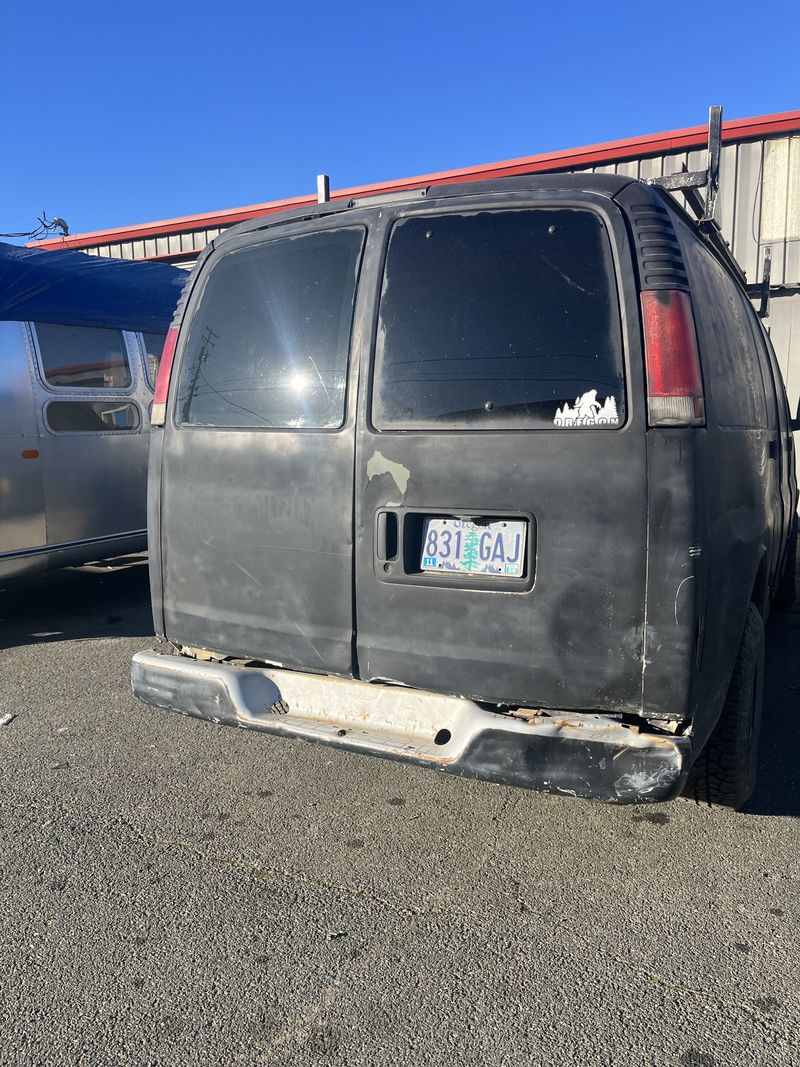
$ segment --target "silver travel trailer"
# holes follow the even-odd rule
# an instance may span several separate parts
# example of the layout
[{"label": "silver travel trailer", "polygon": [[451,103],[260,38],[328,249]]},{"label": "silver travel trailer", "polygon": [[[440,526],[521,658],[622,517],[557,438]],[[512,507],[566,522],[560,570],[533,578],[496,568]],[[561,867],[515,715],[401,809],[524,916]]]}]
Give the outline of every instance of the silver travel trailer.
[{"label": "silver travel trailer", "polygon": [[187,273],[167,265],[104,259],[77,252],[32,250],[0,243],[0,578],[30,574],[54,567],[79,564],[146,548],[146,482],[150,408],[160,350]]}]

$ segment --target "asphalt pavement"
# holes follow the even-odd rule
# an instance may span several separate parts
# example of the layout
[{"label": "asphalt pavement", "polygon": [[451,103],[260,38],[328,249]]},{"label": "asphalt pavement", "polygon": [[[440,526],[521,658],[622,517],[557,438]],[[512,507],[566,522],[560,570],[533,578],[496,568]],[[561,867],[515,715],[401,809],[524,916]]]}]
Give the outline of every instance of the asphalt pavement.
[{"label": "asphalt pavement", "polygon": [[129,691],[129,657],[152,644],[146,566],[136,563],[71,570],[0,588],[0,713],[16,716],[0,729],[0,1057],[2,1065],[377,1065],[492,1065],[536,1067],[727,1067],[800,1065],[800,610],[773,618],[769,626],[766,712],[759,791],[745,814],[714,811],[684,799],[657,807],[614,808],[458,779],[344,752],[218,727],[142,706]]}]

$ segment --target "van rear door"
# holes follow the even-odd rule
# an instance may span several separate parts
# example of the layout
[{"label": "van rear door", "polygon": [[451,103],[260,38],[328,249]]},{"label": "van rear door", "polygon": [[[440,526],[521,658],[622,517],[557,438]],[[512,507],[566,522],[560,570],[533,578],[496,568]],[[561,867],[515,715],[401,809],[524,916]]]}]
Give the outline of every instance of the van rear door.
[{"label": "van rear door", "polygon": [[647,529],[645,426],[636,287],[622,217],[605,197],[549,194],[546,202],[466,201],[398,214],[389,228],[370,389],[363,396],[356,461],[356,615],[358,668],[363,679],[385,679],[498,703],[559,708],[631,710],[641,707]]},{"label": "van rear door", "polygon": [[352,563],[354,429],[355,391],[348,388],[349,347],[357,278],[366,230],[357,224],[335,227],[320,222],[281,229],[281,235],[247,234],[228,243],[210,259],[190,298],[176,364],[177,385],[165,427],[161,488],[161,548],[165,633],[177,643],[314,670],[349,675],[352,671],[353,596]]}]

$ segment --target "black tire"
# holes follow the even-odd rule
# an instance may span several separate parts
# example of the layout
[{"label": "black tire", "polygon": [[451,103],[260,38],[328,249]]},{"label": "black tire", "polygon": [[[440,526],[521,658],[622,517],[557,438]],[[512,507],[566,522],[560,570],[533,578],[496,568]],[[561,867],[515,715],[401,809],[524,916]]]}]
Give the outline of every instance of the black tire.
[{"label": "black tire", "polygon": [[798,521],[795,517],[788,541],[786,559],[783,575],[777,588],[773,600],[774,607],[779,610],[785,610],[792,606],[796,598],[797,543],[798,535]]},{"label": "black tire", "polygon": [[690,773],[685,792],[699,803],[738,809],[750,798],[756,784],[759,737],[762,713],[764,670],[764,628],[762,618],[752,602],[748,609],[738,655],[720,719]]}]

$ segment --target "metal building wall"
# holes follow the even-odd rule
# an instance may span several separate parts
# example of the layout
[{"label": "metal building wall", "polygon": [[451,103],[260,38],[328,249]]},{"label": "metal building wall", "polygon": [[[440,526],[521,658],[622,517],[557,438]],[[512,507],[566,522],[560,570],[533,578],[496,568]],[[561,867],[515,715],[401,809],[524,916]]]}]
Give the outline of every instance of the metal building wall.
[{"label": "metal building wall", "polygon": [[769,317],[765,320],[782,372],[792,413],[796,413],[800,399],[800,289],[791,290],[787,289],[771,296]]}]

